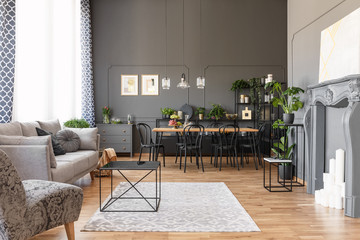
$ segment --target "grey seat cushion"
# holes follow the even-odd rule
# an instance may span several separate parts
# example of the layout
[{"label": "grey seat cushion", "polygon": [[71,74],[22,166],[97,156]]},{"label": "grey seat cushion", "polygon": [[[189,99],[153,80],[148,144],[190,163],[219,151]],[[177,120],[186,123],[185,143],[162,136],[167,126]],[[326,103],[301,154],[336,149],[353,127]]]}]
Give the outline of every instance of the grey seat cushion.
[{"label": "grey seat cushion", "polygon": [[20,123],[18,122],[13,122],[11,123],[1,123],[0,126],[0,135],[17,136],[21,136],[23,135]]},{"label": "grey seat cushion", "polygon": [[73,177],[74,179],[75,173],[74,167],[72,162],[60,161],[58,161],[57,164],[57,168],[52,168],[51,171],[51,176],[53,181],[60,182],[70,182],[70,181]]},{"label": "grey seat cushion", "polygon": [[74,152],[78,150],[80,146],[80,137],[74,132],[68,129],[64,129],[57,132],[56,137],[59,143],[66,152]]}]

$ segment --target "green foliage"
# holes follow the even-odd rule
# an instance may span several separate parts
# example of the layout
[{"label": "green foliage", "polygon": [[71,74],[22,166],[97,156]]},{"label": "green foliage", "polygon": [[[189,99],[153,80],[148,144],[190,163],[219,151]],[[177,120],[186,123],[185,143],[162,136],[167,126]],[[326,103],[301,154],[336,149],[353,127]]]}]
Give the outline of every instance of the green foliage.
[{"label": "green foliage", "polygon": [[112,111],[109,107],[105,106],[102,108],[102,111],[103,115],[111,115]]},{"label": "green foliage", "polygon": [[273,97],[272,102],[273,106],[276,107],[281,106],[284,112],[285,113],[289,114],[294,112],[303,107],[303,102],[300,101],[300,97],[296,95],[303,93],[304,93],[304,90],[298,87],[291,87],[289,88],[284,91],[282,91],[281,84],[275,81],[271,81],[273,82],[270,82],[265,85],[265,89],[272,87],[271,88],[270,93],[277,93],[279,97]]},{"label": "green foliage", "polygon": [[[293,153],[293,149],[295,145],[296,144],[293,144],[290,146],[286,148],[287,144],[287,138],[285,141],[285,137],[281,137],[279,142],[278,143],[274,143],[274,148],[271,148],[272,152],[281,159],[292,159]],[[285,163],[284,165],[286,165]]]},{"label": "green foliage", "polygon": [[203,107],[198,107],[195,113],[196,114],[204,114],[205,112],[205,108]]},{"label": "green foliage", "polygon": [[66,121],[64,124],[65,127],[72,128],[89,128],[90,126],[90,124],[84,119],[73,119]]},{"label": "green foliage", "polygon": [[218,120],[225,116],[226,113],[224,109],[221,105],[222,104],[212,104],[213,108],[210,111],[207,116],[208,119],[213,119]]},{"label": "green foliage", "polygon": [[276,128],[285,129],[285,126],[279,126],[279,124],[284,124],[284,120],[283,122],[281,119],[277,119],[279,120],[274,121],[273,126],[272,124],[273,129],[278,129]]},{"label": "green foliage", "polygon": [[236,80],[236,81],[232,83],[232,86],[230,90],[233,91],[239,90],[240,91],[244,88],[249,88],[250,86],[248,81],[241,79],[240,80]]},{"label": "green foliage", "polygon": [[176,111],[174,109],[165,107],[166,108],[160,108],[162,115],[171,115]]}]

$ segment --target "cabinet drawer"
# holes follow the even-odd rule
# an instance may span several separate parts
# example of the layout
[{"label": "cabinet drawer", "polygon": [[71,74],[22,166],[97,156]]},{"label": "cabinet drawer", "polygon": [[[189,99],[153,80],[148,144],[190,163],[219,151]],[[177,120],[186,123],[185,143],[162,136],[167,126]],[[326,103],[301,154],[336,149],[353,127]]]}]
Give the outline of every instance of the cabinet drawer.
[{"label": "cabinet drawer", "polygon": [[114,148],[115,152],[131,152],[131,146],[130,144],[114,143],[101,143],[100,146],[101,149],[106,148]]},{"label": "cabinet drawer", "polygon": [[118,124],[120,125],[112,124],[107,125],[103,124],[96,125],[97,126],[99,130],[99,134],[104,135],[113,135],[111,136],[118,135],[131,135],[132,131],[132,125]]},{"label": "cabinet drawer", "polygon": [[100,138],[101,143],[130,143],[130,136],[128,135],[119,136],[103,135],[101,133]]}]

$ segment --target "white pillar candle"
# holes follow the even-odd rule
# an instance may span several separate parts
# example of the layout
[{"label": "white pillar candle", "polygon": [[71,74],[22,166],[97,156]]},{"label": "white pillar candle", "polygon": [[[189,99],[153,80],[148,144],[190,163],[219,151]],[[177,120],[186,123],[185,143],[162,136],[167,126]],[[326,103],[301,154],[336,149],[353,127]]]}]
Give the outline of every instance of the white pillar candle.
[{"label": "white pillar candle", "polygon": [[320,190],[315,190],[315,202],[318,204],[320,204]]},{"label": "white pillar candle", "polygon": [[343,204],[341,194],[336,194],[335,197],[335,208],[337,209],[341,209],[343,208]]},{"label": "white pillar candle", "polygon": [[327,207],[329,206],[329,195],[327,191],[324,191],[322,195],[321,204],[322,206]]},{"label": "white pillar candle", "polygon": [[336,163],[335,159],[333,158],[329,160],[329,173],[333,175],[335,175]]},{"label": "white pillar candle", "polygon": [[329,207],[331,208],[335,208],[335,196],[336,196],[334,192],[331,192],[330,196],[329,194]]},{"label": "white pillar candle", "polygon": [[336,150],[336,159],[335,176],[335,180],[336,184],[340,184],[344,182],[344,150],[340,149]]}]

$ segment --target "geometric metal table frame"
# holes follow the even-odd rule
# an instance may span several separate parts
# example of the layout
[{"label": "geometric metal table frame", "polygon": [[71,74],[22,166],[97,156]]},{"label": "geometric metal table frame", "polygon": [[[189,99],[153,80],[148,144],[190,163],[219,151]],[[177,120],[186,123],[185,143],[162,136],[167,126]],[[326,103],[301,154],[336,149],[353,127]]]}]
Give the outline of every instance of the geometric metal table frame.
[{"label": "geometric metal table frame", "polygon": [[[140,164],[136,161],[114,161],[110,162],[99,169],[99,194],[100,208],[100,212],[157,212],[159,208],[161,197],[161,165],[159,161],[140,162]],[[123,209],[108,210],[109,206],[111,206],[114,202],[123,200],[121,199],[143,199],[153,210],[121,210]],[[102,207],[101,196],[101,170],[111,170],[111,193],[110,198]],[[152,173],[155,172],[155,197],[145,197],[135,186]],[[114,170],[119,172],[123,177],[130,185],[130,187],[118,196],[113,196],[113,172]],[[135,171],[142,170],[148,172],[135,183],[133,183],[126,177],[122,171],[127,170],[137,170]],[[139,197],[123,197],[129,190],[134,189],[139,195]],[[155,199],[155,204],[151,204],[148,200]]]},{"label": "geometric metal table frame", "polygon": [[[264,168],[263,179],[263,184],[264,188],[268,190],[270,192],[292,192],[293,183],[292,178],[293,178],[292,167],[292,160],[288,159],[265,158],[264,158],[264,163],[263,170]],[[277,171],[277,182],[281,185],[273,186],[271,184],[271,166],[275,164],[278,168],[278,165],[282,163],[289,163],[291,167],[291,174],[290,185],[286,184],[290,182],[287,182],[284,177],[283,181],[280,181],[279,176],[279,171]],[[266,169],[265,171],[266,166],[266,162],[270,163],[269,164],[269,177],[268,184],[270,185],[266,185]],[[285,168],[283,168],[283,174],[285,177]],[[278,189],[281,188],[285,190],[271,190],[274,189]]]}]

